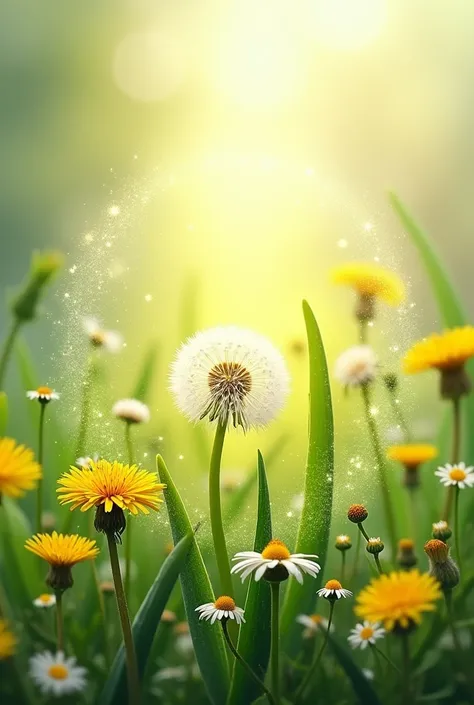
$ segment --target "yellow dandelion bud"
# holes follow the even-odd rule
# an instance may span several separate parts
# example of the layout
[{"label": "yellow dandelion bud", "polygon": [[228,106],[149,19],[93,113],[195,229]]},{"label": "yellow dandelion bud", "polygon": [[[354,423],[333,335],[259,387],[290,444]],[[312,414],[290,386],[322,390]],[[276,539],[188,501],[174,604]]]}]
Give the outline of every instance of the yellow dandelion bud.
[{"label": "yellow dandelion bud", "polygon": [[413,568],[416,564],[418,559],[415,554],[415,544],[413,540],[408,538],[404,538],[399,541],[398,546],[397,561],[398,565],[402,568],[407,569]]},{"label": "yellow dandelion bud", "polygon": [[450,550],[447,544],[440,540],[436,539],[432,539],[425,543],[424,550],[428,557],[430,566],[429,572],[440,584],[444,590],[451,590],[459,583],[460,577],[459,569],[454,561],[449,555]]}]

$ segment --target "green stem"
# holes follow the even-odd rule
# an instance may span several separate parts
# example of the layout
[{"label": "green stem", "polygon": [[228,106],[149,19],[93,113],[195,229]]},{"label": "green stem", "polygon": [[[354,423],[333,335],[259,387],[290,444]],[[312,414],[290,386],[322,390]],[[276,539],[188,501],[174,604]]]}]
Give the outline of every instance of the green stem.
[{"label": "green stem", "polygon": [[396,672],[400,674],[400,670],[387,655],[374,644],[369,644],[370,647],[374,653],[380,655]]},{"label": "green stem", "polygon": [[368,320],[364,319],[360,320],[359,321],[359,340],[362,345],[363,345],[367,344],[368,340]]},{"label": "green stem", "polygon": [[220,472],[223,447],[227,424],[219,421],[217,427],[211,456],[209,478],[209,495],[211,527],[217,564],[219,573],[221,594],[223,594],[233,597],[233,588],[230,567],[222,521],[221,501],[220,494]]},{"label": "green stem", "polygon": [[256,674],[251,667],[239,653],[234,646],[227,629],[227,622],[224,620],[221,622],[225,639],[230,650],[234,656],[245,669],[251,677],[259,686],[268,698],[270,705],[277,705],[272,693],[268,690],[262,680]]},{"label": "green stem", "polygon": [[459,501],[460,489],[458,485],[455,488],[454,513],[454,534],[455,552],[459,570],[462,576],[460,541],[459,512]]},{"label": "green stem", "polygon": [[472,675],[472,667],[470,663],[466,658],[462,647],[459,638],[455,622],[454,607],[452,597],[452,590],[443,590],[447,611],[448,624],[452,635],[454,645],[457,655],[458,662],[464,670],[466,679],[472,693],[474,693],[474,679]]},{"label": "green stem", "polygon": [[[124,581],[125,593],[128,601],[130,598],[131,568],[132,542],[132,523],[129,520],[125,537],[125,544],[124,548],[125,556],[125,572]],[[131,424],[127,421],[125,424],[125,439],[127,450],[129,466],[134,464],[134,457],[131,433]]]},{"label": "green stem", "polygon": [[353,581],[357,575],[359,559],[360,558],[361,542],[361,532],[359,531],[357,535],[356,543],[355,554],[352,572],[351,579],[351,581]]},{"label": "green stem", "polygon": [[371,411],[371,396],[369,384],[363,384],[361,388],[365,411],[366,419],[377,464],[386,520],[392,555],[396,549],[397,541],[397,536],[394,511],[391,500],[386,474],[386,468],[385,461],[375,421]]},{"label": "green stem", "polygon": [[372,554],[374,555],[374,559],[378,570],[381,576],[384,572],[380,562],[379,555],[377,554]]},{"label": "green stem", "polygon": [[369,537],[367,533],[364,528],[362,523],[358,523],[360,524],[357,524],[360,534],[363,536],[367,543],[369,541]]},{"label": "green stem", "polygon": [[393,389],[386,387],[388,392],[389,396],[390,403],[396,419],[399,425],[402,428],[405,438],[406,443],[411,441],[411,434],[410,429],[402,410],[400,405],[397,401],[396,395]]},{"label": "green stem", "polygon": [[346,551],[344,550],[342,551],[341,552],[341,583],[344,584],[345,579],[346,559]]},{"label": "green stem", "polygon": [[64,646],[64,627],[63,610],[63,606],[62,599],[63,591],[58,590],[55,591],[56,601],[56,614],[57,636],[57,650],[64,653],[65,649]]},{"label": "green stem", "polygon": [[272,691],[276,704],[280,703],[280,685],[279,662],[280,639],[279,630],[279,610],[280,586],[280,582],[272,582],[271,585],[271,673]]},{"label": "green stem", "polygon": [[[369,537],[362,524],[363,523],[359,523],[358,525],[359,531],[359,536],[362,535],[366,541],[367,542],[369,542]],[[374,557],[375,562],[378,570],[380,574],[383,574],[383,570],[381,566],[379,558],[377,554],[372,554]]]},{"label": "green stem", "polygon": [[417,535],[418,509],[418,492],[417,488],[413,487],[408,487],[409,500],[410,504],[410,519],[411,531],[412,535],[411,537],[416,546]]},{"label": "green stem", "polygon": [[[44,477],[43,459],[44,453],[44,423],[46,407],[46,402],[40,402],[39,436],[38,441],[38,462],[41,467],[43,477]],[[38,533],[42,531],[43,495],[43,478],[40,479],[37,486],[36,507],[36,530]]]},{"label": "green stem", "polygon": [[113,535],[107,534],[107,538],[112,572],[115,589],[116,600],[122,629],[124,643],[127,673],[128,697],[128,705],[138,705],[140,701],[140,684],[138,668],[135,649],[129,616],[126,598],[123,586],[116,544]]},{"label": "green stem", "polygon": [[305,677],[296,692],[295,697],[295,705],[298,705],[305,693],[308,686],[315,674],[320,661],[328,643],[330,630],[332,624],[335,602],[333,599],[330,604],[330,612],[324,640],[320,650],[315,657]]},{"label": "green stem", "polygon": [[21,322],[19,319],[15,318],[12,322],[9,332],[3,346],[3,350],[0,359],[0,389],[3,389],[3,384],[7,366],[17,335],[21,326]]},{"label": "green stem", "polygon": [[402,696],[401,705],[412,705],[413,701],[411,682],[411,668],[410,659],[409,636],[405,631],[401,636],[402,662],[402,688],[401,690]]},{"label": "green stem", "polygon": [[[451,464],[455,465],[459,462],[461,442],[461,401],[459,398],[453,400],[453,430],[452,443]],[[450,517],[454,498],[455,490],[455,486],[449,486],[447,489],[445,503],[442,515],[442,519],[448,522]]]},{"label": "green stem", "polygon": [[91,394],[95,360],[95,355],[91,353],[87,361],[85,375],[83,382],[81,412],[78,434],[75,450],[75,459],[79,457],[85,453],[86,438],[89,421],[91,400]]}]

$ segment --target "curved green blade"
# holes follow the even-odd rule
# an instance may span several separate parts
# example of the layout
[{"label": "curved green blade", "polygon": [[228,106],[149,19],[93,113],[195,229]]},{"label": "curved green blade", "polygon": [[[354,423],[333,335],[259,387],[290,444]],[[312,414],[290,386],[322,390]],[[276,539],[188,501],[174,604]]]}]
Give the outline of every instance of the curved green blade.
[{"label": "curved green blade", "polygon": [[132,392],[132,398],[137,399],[143,402],[147,401],[156,370],[158,354],[158,348],[157,344],[153,343],[147,352],[143,360],[135,386]]},{"label": "curved green blade", "polygon": [[321,583],[327,551],[332,511],[333,493],[334,445],[333,416],[329,378],[324,347],[316,319],[308,303],[303,300],[303,312],[307,331],[309,359],[309,439],[304,491],[304,502],[299,525],[295,553],[318,554],[321,570],[317,579],[306,578],[302,586],[290,579],[283,606],[281,628],[289,655],[293,655],[298,645],[299,630],[295,619],[299,613],[312,613],[316,597],[316,591]]},{"label": "curved green blade", "polygon": [[[237,647],[239,652],[260,678],[264,679],[269,660],[271,636],[270,626],[271,614],[270,587],[264,580],[256,581],[250,578],[245,605],[245,616],[246,622],[240,629]],[[264,461],[260,451],[258,451],[258,505],[257,522],[254,546],[255,551],[261,552],[272,538],[272,526],[270,501]],[[249,703],[259,696],[260,690],[239,663],[235,661],[228,705],[239,705],[243,703]]]},{"label": "curved green blade", "polygon": [[5,436],[8,420],[8,400],[6,392],[0,391],[0,436]]},{"label": "curved green blade", "polygon": [[[195,536],[192,543],[185,566],[180,575],[180,579],[184,603],[197,661],[210,699],[213,705],[222,705],[226,702],[229,686],[229,676],[225,642],[220,625],[205,623],[199,620],[198,614],[195,610],[198,606],[215,600],[211,584]],[[162,457],[157,455],[157,468],[160,480],[166,484],[164,492],[173,538],[176,543],[185,535],[192,531],[191,523],[181,498]]]},{"label": "curved green blade", "polygon": [[[143,602],[134,620],[132,628],[140,676],[143,676],[158,625],[163,611],[167,603],[172,590],[184,565],[193,540],[193,534],[190,533],[183,537],[163,563],[155,580]],[[126,669],[124,648],[122,644],[113,662],[110,673],[99,700],[102,705],[127,705]]]},{"label": "curved green blade", "polygon": [[353,660],[349,652],[343,647],[342,647],[334,637],[329,636],[329,645],[342,668],[351,682],[356,698],[364,705],[382,705],[373,687]]}]

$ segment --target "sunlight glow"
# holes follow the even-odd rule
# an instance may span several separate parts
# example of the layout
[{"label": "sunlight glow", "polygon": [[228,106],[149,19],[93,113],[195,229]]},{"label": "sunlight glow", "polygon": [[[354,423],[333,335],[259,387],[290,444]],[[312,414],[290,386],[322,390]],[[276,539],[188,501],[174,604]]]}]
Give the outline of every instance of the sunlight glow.
[{"label": "sunlight glow", "polygon": [[361,48],[375,40],[381,33],[386,25],[388,12],[387,0],[317,0],[315,4],[314,19],[318,41],[330,48],[351,50]]}]

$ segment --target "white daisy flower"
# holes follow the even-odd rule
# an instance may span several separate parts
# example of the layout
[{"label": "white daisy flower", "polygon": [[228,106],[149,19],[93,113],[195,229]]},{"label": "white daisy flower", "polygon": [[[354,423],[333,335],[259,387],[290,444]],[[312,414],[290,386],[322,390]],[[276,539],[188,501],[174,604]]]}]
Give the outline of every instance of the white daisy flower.
[{"label": "white daisy flower", "polygon": [[268,579],[279,581],[285,580],[292,574],[299,583],[303,584],[303,573],[316,577],[320,570],[320,565],[311,559],[319,557],[314,554],[291,554],[284,543],[276,539],[272,539],[261,553],[250,551],[237,553],[232,560],[238,562],[231,568],[231,573],[241,573],[242,583],[251,573],[255,572],[255,580],[258,581],[269,571]]},{"label": "white daisy flower", "polygon": [[64,653],[60,651],[55,654],[45,650],[45,652],[34,655],[29,661],[30,671],[30,675],[32,679],[44,695],[50,694],[57,697],[84,690],[87,684],[85,676],[87,672],[85,668],[76,665],[75,657],[65,658]]},{"label": "white daisy flower", "polygon": [[334,579],[332,579],[325,583],[324,588],[319,589],[317,592],[318,596],[323,597],[330,600],[338,600],[342,598],[347,598],[352,596],[353,594],[350,590],[344,589],[339,581]]},{"label": "white daisy flower", "polygon": [[385,636],[386,630],[380,626],[380,623],[372,623],[366,620],[362,623],[357,624],[351,631],[348,640],[353,649],[360,647],[363,651],[369,644],[375,644],[375,642]]},{"label": "white daisy flower", "polygon": [[233,423],[234,427],[240,426],[245,430],[266,425],[274,418],[284,405],[289,389],[289,377],[285,361],[273,344],[261,335],[238,327],[230,326],[205,330],[188,339],[179,350],[171,368],[170,387],[178,407],[187,418],[196,422],[207,417],[210,422]]},{"label": "white daisy flower", "polygon": [[168,680],[181,681],[186,679],[187,675],[187,670],[185,666],[177,666],[175,667],[168,667],[160,669],[154,676],[153,679],[156,682],[164,681]]},{"label": "white daisy flower", "polygon": [[53,594],[48,594],[40,594],[34,601],[33,599],[33,603],[36,607],[43,608],[48,608],[54,606],[56,603],[56,596]]},{"label": "white daisy flower", "polygon": [[98,454],[94,454],[93,456],[86,456],[77,458],[75,463],[77,467],[82,468],[87,468],[89,467],[91,462],[96,462],[100,459]]},{"label": "white daisy flower", "polygon": [[434,474],[440,478],[440,482],[445,486],[457,486],[461,489],[474,486],[474,466],[467,466],[463,461],[454,465],[448,464],[439,468]]},{"label": "white daisy flower", "polygon": [[59,400],[59,394],[49,387],[45,386],[40,386],[35,390],[31,390],[26,392],[27,398],[31,400],[37,400],[41,403],[47,403],[53,400]]},{"label": "white daisy flower", "polygon": [[123,345],[123,338],[119,332],[104,330],[99,321],[95,318],[84,318],[84,328],[88,336],[90,341],[94,347],[103,348],[109,352],[114,353],[119,352]]},{"label": "white daisy flower", "polygon": [[221,596],[214,602],[206,603],[196,608],[195,611],[199,612],[199,619],[210,620],[212,625],[216,620],[235,620],[237,624],[245,623],[244,614],[244,610],[236,605],[234,600],[230,597],[226,596]]},{"label": "white daisy flower", "polygon": [[150,412],[148,406],[136,399],[122,399],[115,403],[112,409],[112,413],[118,418],[123,420],[128,423],[147,423],[150,419]]},{"label": "white daisy flower", "polygon": [[367,345],[358,345],[350,348],[341,354],[336,361],[334,373],[336,378],[346,387],[363,385],[373,381],[376,377],[378,365],[378,359],[373,349]]},{"label": "white daisy flower", "polygon": [[[303,638],[308,638],[314,636],[319,630],[326,631],[328,627],[328,620],[320,615],[316,614],[309,615],[301,614],[296,617],[296,622],[304,626]],[[333,630],[335,626],[331,625],[331,633]]]},{"label": "white daisy flower", "polygon": [[366,679],[370,681],[373,681],[375,677],[374,671],[372,669],[364,668],[363,667],[362,672],[363,674]]}]

